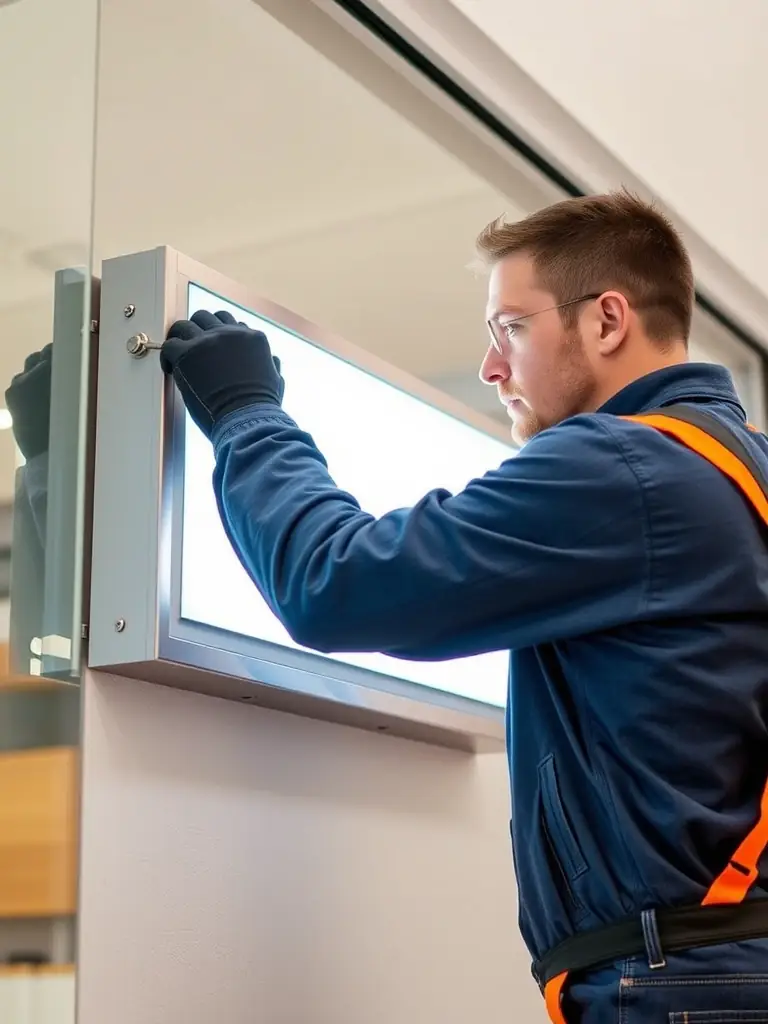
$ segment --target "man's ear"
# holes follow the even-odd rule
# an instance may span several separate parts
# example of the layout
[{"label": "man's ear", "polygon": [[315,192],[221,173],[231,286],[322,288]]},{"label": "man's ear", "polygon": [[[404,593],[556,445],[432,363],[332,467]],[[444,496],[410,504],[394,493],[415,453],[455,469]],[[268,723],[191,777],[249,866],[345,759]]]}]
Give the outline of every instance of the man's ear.
[{"label": "man's ear", "polygon": [[631,313],[630,307],[626,298],[622,293],[615,291],[609,291],[602,294],[597,302],[597,315],[599,319],[599,335],[597,341],[597,348],[601,355],[609,356],[615,353],[622,345],[628,332]]}]

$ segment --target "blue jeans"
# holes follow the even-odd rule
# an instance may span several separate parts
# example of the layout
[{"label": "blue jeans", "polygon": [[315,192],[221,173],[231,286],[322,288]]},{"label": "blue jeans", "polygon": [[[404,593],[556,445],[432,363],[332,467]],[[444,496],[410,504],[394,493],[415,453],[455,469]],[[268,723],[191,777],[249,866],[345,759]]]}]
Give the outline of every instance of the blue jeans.
[{"label": "blue jeans", "polygon": [[574,975],[564,995],[563,1010],[568,1024],[768,1024],[768,938],[701,948],[665,956],[665,966],[650,969],[647,957],[636,957],[585,975]]}]

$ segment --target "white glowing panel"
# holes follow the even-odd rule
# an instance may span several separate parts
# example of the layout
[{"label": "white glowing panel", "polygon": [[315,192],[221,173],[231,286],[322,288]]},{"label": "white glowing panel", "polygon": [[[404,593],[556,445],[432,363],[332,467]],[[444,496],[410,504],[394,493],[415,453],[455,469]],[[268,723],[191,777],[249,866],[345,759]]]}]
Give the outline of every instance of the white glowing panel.
[{"label": "white glowing panel", "polygon": [[[396,508],[409,507],[438,486],[456,493],[470,481],[514,455],[514,449],[279,327],[192,284],[189,290],[189,316],[199,310],[230,312],[239,320],[266,333],[274,353],[280,358],[286,383],[284,410],[309,432],[328,461],[330,473],[339,487],[355,495],[364,510],[378,516]],[[237,559],[220,523],[211,481],[214,463],[210,444],[187,417],[185,447],[181,614],[186,619],[293,649],[298,647],[269,609]],[[315,655],[502,708],[506,701],[508,654],[500,652],[470,658],[430,663],[405,661],[376,654]]]}]

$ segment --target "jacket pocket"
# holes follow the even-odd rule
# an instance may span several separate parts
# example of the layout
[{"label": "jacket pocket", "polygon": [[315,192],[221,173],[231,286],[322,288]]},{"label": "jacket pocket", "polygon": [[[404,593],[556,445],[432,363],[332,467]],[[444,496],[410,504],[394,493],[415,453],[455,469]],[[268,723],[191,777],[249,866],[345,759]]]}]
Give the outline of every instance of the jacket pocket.
[{"label": "jacket pocket", "polygon": [[553,755],[549,755],[539,766],[539,781],[542,805],[543,821],[551,846],[565,879],[569,882],[574,882],[589,869],[576,836],[568,820],[560,795]]}]

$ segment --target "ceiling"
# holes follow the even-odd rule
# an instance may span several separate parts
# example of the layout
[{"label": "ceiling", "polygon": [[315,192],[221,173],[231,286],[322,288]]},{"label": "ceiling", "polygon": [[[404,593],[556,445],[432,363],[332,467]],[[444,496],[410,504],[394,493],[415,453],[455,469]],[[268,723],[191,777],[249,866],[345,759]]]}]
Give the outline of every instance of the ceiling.
[{"label": "ceiling", "polygon": [[[477,369],[486,341],[483,319],[484,281],[468,269],[477,230],[501,212],[516,218],[558,197],[552,187],[471,126],[464,127],[390,68],[317,16],[309,0],[265,0],[280,21],[249,0],[103,0],[95,170],[95,259],[168,244],[487,411],[497,415],[495,397],[477,381]],[[0,166],[0,384],[8,381],[29,352],[45,344],[50,335],[52,275],[57,267],[87,263],[90,241],[96,0],[24,0],[0,11],[0,98],[23,97],[23,102],[0,101],[0,136],[15,159]],[[710,322],[699,319],[696,336],[715,358],[729,339]],[[0,438],[0,493],[10,485],[8,445]]]}]

